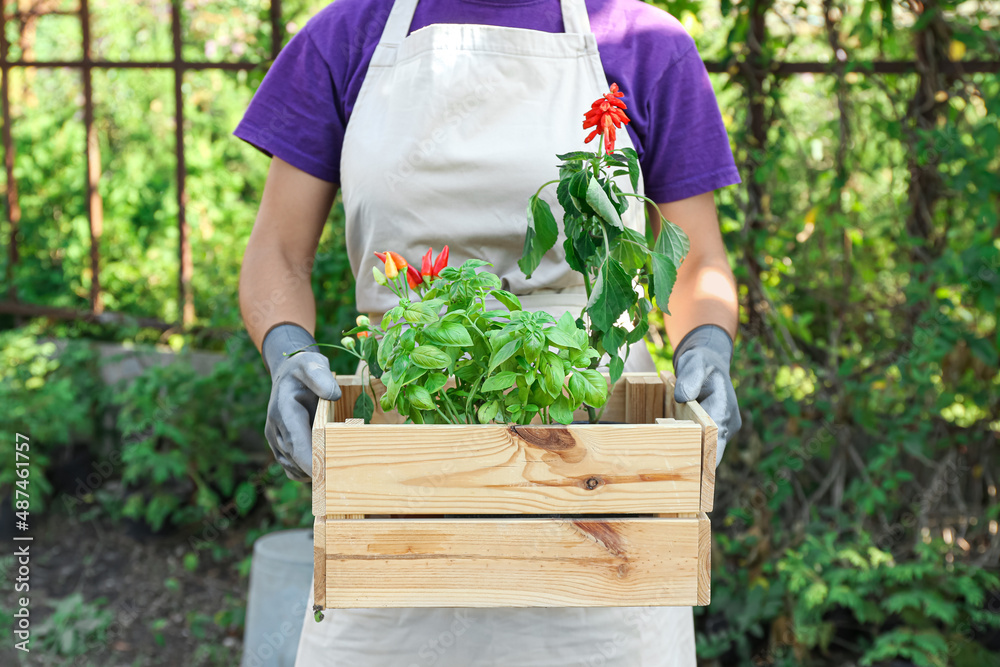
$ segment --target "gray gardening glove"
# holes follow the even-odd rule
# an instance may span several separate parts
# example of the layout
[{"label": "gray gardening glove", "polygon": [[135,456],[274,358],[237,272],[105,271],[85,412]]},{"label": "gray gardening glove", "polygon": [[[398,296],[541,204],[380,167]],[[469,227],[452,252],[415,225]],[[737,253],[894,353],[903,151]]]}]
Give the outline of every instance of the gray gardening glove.
[{"label": "gray gardening glove", "polygon": [[675,350],[673,360],[676,379],[675,400],[679,402],[698,401],[718,427],[717,468],[721,460],[728,440],[740,430],[742,424],[734,388],[730,376],[730,364],[733,352],[733,341],[724,329],[715,325],[709,324],[697,327],[685,336]]},{"label": "gray gardening glove", "polygon": [[312,470],[312,440],[311,429],[319,398],[336,401],[341,398],[341,390],[330,369],[328,358],[316,351],[304,351],[289,357],[283,356],[316,343],[312,335],[299,325],[289,323],[276,326],[268,332],[262,344],[263,360],[272,377],[272,385],[266,417],[265,435],[277,461],[281,464],[289,478],[298,481],[310,481]]}]

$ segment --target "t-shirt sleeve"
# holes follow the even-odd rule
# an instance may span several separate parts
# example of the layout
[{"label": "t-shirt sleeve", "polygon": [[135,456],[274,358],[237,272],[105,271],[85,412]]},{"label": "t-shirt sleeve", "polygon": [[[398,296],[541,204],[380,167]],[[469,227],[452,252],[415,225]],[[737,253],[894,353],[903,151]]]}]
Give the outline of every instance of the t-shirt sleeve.
[{"label": "t-shirt sleeve", "polygon": [[340,177],[339,162],[346,124],[342,116],[336,90],[329,66],[321,56],[307,29],[303,29],[283,48],[260,84],[234,134],[270,156],[275,156],[320,179],[339,184]]},{"label": "t-shirt sleeve", "polygon": [[713,88],[706,69],[692,40],[688,49],[662,73],[649,100],[648,116],[649,121],[643,159],[644,185],[647,196],[658,203],[666,203],[683,199],[741,182]]}]

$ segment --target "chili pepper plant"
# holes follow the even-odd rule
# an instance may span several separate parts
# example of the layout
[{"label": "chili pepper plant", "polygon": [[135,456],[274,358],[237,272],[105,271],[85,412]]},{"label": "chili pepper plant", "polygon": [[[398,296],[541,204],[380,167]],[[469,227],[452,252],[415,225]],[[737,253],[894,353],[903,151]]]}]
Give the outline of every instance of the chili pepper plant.
[{"label": "chili pepper plant", "polygon": [[[528,278],[557,241],[559,230],[550,206],[540,195],[544,188],[556,184],[556,198],[563,210],[562,228],[565,235],[564,247],[567,261],[571,268],[582,274],[588,301],[579,323],[588,331],[590,346],[609,358],[609,373],[612,384],[621,376],[629,345],[643,339],[648,329],[648,317],[654,299],[660,309],[669,314],[667,303],[681,263],[689,250],[689,239],[680,228],[663,217],[653,201],[637,192],[640,173],[638,156],[631,147],[615,152],[616,130],[629,123],[622,92],[612,83],[609,92],[594,102],[585,114],[583,129],[592,129],[584,144],[600,136],[597,152],[576,151],[559,155],[559,178],[543,184],[530,199],[527,208],[528,225],[520,267]],[[661,231],[653,244],[647,241],[646,235],[625,226],[621,217],[631,206],[645,203],[654,204],[650,209],[660,217]],[[633,192],[624,192],[612,178],[627,175]]]},{"label": "chili pepper plant", "polygon": [[[607,380],[593,367],[600,354],[589,344],[587,334],[568,312],[558,321],[549,313],[524,311],[517,296],[500,288],[500,278],[486,269],[488,262],[472,258],[459,267],[447,267],[448,249],[446,245],[434,262],[429,248],[419,272],[396,252],[375,253],[384,263],[384,271],[374,268],[374,280],[394,292],[400,303],[385,314],[380,325],[373,325],[366,316],[359,316],[356,328],[346,332],[338,348],[366,362],[369,372],[384,383],[386,390],[380,400],[383,411],[395,410],[414,423],[528,423],[537,415],[543,423],[571,423],[574,411],[584,405],[595,409],[607,402]],[[374,410],[373,398],[363,391],[354,408],[355,416],[370,420]],[[487,311],[487,298],[492,296],[504,309]]]}]

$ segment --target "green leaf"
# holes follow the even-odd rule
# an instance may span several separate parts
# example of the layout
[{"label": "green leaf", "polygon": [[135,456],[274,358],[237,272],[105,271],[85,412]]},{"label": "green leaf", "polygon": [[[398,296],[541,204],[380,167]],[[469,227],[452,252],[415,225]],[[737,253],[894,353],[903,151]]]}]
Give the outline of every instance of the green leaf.
[{"label": "green leaf", "polygon": [[388,366],[399,336],[400,330],[397,328],[391,328],[384,336],[379,345],[377,356],[377,360],[380,366],[384,368]]},{"label": "green leaf", "polygon": [[631,148],[623,148],[622,152],[627,158],[630,181],[633,192],[637,192],[639,177],[641,173],[638,156],[635,150]]},{"label": "green leaf", "polygon": [[490,363],[488,369],[488,373],[492,373],[494,369],[515,354],[521,346],[522,341],[517,338],[508,342],[491,356]]},{"label": "green leaf", "polygon": [[569,385],[573,396],[594,407],[600,407],[606,401],[608,388],[604,375],[593,369],[582,369],[574,371],[570,378]]},{"label": "green leaf", "polygon": [[558,347],[576,349],[582,349],[575,335],[566,332],[558,328],[548,328],[545,333],[549,343]]},{"label": "green leaf", "polygon": [[586,194],[586,201],[599,216],[614,227],[620,229],[624,227],[620,216],[607,194],[596,179],[590,179],[588,183]]},{"label": "green leaf", "polygon": [[686,234],[675,224],[661,217],[661,230],[654,245],[653,250],[670,258],[674,263],[678,268],[690,249],[690,241]]},{"label": "green leaf", "polygon": [[544,391],[550,395],[555,396],[562,392],[565,379],[565,371],[562,359],[557,355],[551,352],[546,351],[542,356],[542,372],[540,378],[540,382]]},{"label": "green leaf", "polygon": [[523,339],[525,357],[528,363],[534,363],[538,358],[542,351],[546,346],[546,337],[541,331],[533,330],[528,333]]},{"label": "green leaf", "polygon": [[632,288],[632,280],[618,261],[614,259],[608,259],[601,268],[595,281],[587,306],[587,310],[595,327],[601,331],[607,331],[624,311],[638,299],[636,293]]},{"label": "green leaf", "polygon": [[677,276],[677,265],[668,257],[658,252],[654,252],[650,255],[653,276],[650,292],[655,298],[660,310],[669,315],[670,313],[668,308],[669,298]]},{"label": "green leaf", "polygon": [[649,250],[646,244],[645,236],[636,231],[625,227],[618,238],[611,242],[611,256],[621,262],[624,267],[631,272],[639,269],[645,265]]},{"label": "green leaf", "polygon": [[585,169],[576,173],[569,179],[568,186],[568,194],[573,197],[579,200],[585,200],[587,195],[591,176],[589,169]]},{"label": "green leaf", "polygon": [[495,289],[491,293],[494,297],[510,311],[518,311],[522,310],[522,306],[517,296],[507,291],[499,289]]},{"label": "green leaf", "polygon": [[473,341],[467,329],[461,323],[454,321],[443,321],[436,325],[426,328],[423,333],[432,341],[443,345],[450,346],[467,347],[473,345]]},{"label": "green leaf", "polygon": [[426,388],[420,385],[413,385],[408,391],[408,398],[413,406],[421,410],[433,410],[435,406],[433,399],[431,395]]},{"label": "green leaf", "polygon": [[540,263],[543,256],[553,247],[558,236],[558,228],[548,202],[534,195],[529,201],[527,212],[527,220],[528,224],[522,257],[517,264],[528,279]]},{"label": "green leaf", "polygon": [[609,374],[610,382],[613,383],[617,381],[622,375],[624,367],[624,360],[616,354],[610,358],[609,369]]},{"label": "green leaf", "polygon": [[574,417],[573,410],[569,400],[564,394],[560,394],[552,403],[549,407],[549,414],[551,418],[560,423],[566,425],[572,423]]},{"label": "green leaf", "polygon": [[514,385],[517,375],[514,371],[504,371],[488,378],[482,385],[481,391],[485,392],[494,391],[505,391],[509,389]]},{"label": "green leaf", "polygon": [[433,324],[437,322],[439,318],[437,309],[432,304],[423,302],[417,302],[409,305],[403,310],[403,319],[407,322],[413,324]]},{"label": "green leaf", "polygon": [[421,345],[414,349],[410,356],[412,362],[418,366],[425,369],[434,370],[449,366],[452,360],[451,356],[439,348],[431,345]]},{"label": "green leaf", "polygon": [[444,387],[448,381],[448,377],[442,373],[432,373],[428,375],[427,379],[424,383],[425,388],[431,393],[435,393]]},{"label": "green leaf", "polygon": [[586,151],[572,151],[572,152],[556,155],[557,158],[562,161],[580,160],[582,159],[586,160],[594,157],[594,154]]},{"label": "green leaf", "polygon": [[480,406],[479,410],[477,412],[477,418],[481,424],[485,424],[495,419],[499,412],[500,408],[497,401],[491,401]]},{"label": "green leaf", "polygon": [[370,423],[372,417],[374,412],[374,403],[372,399],[366,391],[362,391],[355,402],[353,410],[353,417],[363,419],[365,423]]}]

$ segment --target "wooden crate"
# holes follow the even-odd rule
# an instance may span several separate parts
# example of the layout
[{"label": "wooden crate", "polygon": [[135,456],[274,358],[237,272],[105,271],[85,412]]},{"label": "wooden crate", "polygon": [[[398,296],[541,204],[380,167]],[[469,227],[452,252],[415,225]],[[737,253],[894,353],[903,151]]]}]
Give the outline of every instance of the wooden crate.
[{"label": "wooden crate", "polygon": [[[362,383],[357,376],[337,377],[343,392],[340,402],[320,401],[313,428],[313,513],[315,517],[315,602],[318,608],[387,607],[491,607],[707,605],[710,599],[710,524],[707,514],[713,507],[717,428],[697,402],[678,404],[673,399],[674,376],[664,373],[627,373],[612,387],[603,421],[616,423],[560,425],[427,425],[364,422],[350,416]],[[376,396],[385,389],[375,380]]]}]

